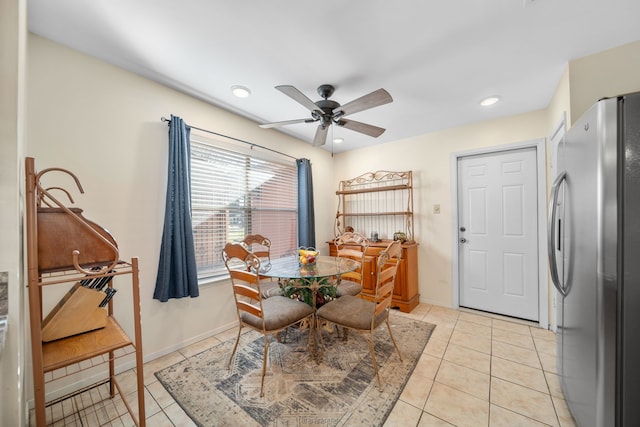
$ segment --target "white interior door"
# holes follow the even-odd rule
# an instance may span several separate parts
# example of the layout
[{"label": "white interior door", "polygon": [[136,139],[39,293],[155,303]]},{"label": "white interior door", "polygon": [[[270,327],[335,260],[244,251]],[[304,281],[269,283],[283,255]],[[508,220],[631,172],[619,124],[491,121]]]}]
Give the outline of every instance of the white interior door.
[{"label": "white interior door", "polygon": [[462,157],[458,159],[458,217],[459,284],[460,306],[537,321],[539,314],[538,253],[538,224],[536,147]]}]

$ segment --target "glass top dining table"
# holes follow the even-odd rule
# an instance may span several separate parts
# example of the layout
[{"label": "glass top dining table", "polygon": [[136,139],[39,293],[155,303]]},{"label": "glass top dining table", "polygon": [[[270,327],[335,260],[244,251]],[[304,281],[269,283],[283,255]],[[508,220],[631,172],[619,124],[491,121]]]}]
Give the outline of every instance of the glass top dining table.
[{"label": "glass top dining table", "polygon": [[[315,310],[317,306],[316,296],[320,293],[323,288],[334,288],[341,282],[341,275],[356,270],[360,264],[354,260],[330,256],[319,256],[314,264],[300,264],[298,256],[290,256],[277,259],[271,261],[270,265],[260,271],[261,276],[277,278],[281,286],[286,287],[290,286],[299,290],[294,292],[304,292],[306,287],[311,293],[310,301],[298,295],[301,299],[312,306]],[[316,315],[309,326],[313,344],[310,348],[310,353],[317,363],[321,363],[323,356],[322,346],[318,344],[322,339]],[[336,277],[335,281],[323,281],[322,278]],[[336,297],[334,291],[331,297]]]},{"label": "glass top dining table", "polygon": [[270,266],[259,272],[261,276],[283,279],[304,279],[321,278],[335,276],[339,277],[343,274],[356,270],[359,266],[359,262],[349,259],[330,256],[319,256],[314,264],[300,264],[298,256],[290,256],[277,259],[271,261]]}]

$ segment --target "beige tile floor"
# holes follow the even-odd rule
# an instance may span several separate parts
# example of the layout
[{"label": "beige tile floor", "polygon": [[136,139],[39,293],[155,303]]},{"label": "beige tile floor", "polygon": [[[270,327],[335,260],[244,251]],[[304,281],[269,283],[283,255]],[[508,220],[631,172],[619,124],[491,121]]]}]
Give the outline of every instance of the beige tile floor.
[{"label": "beige tile floor", "polygon": [[[396,314],[431,323],[437,326],[401,396],[386,422],[384,427],[468,426],[472,427],[555,426],[560,427],[575,426],[562,395],[555,367],[555,335],[532,324],[464,310],[456,310],[425,304],[421,304],[409,314]],[[193,423],[155,378],[154,372],[219,343],[235,335],[235,328],[145,364],[145,400],[148,426],[193,426]],[[133,422],[119,397],[104,400],[108,390],[104,386],[48,408],[48,418],[54,426],[132,426]],[[132,369],[119,375],[125,393],[135,393],[135,374]]]}]

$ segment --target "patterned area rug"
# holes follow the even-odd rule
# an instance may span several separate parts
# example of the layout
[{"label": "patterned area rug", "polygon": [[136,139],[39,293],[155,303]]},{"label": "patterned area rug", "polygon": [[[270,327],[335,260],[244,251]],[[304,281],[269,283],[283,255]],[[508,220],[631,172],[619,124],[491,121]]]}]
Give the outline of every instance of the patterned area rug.
[{"label": "patterned area rug", "polygon": [[347,343],[338,337],[334,329],[323,330],[324,346],[324,359],[318,364],[310,357],[307,348],[307,330],[289,329],[284,343],[271,342],[263,398],[259,398],[262,361],[263,336],[253,331],[243,333],[231,370],[227,369],[228,359],[233,348],[234,338],[156,373],[156,377],[198,426],[381,426],[394,406],[424,349],[435,326],[427,323],[412,320],[392,313],[390,320],[395,338],[402,354],[402,362],[398,357],[385,326],[378,328],[375,335],[375,352],[383,385],[383,391],[378,389],[366,335],[351,331]]}]

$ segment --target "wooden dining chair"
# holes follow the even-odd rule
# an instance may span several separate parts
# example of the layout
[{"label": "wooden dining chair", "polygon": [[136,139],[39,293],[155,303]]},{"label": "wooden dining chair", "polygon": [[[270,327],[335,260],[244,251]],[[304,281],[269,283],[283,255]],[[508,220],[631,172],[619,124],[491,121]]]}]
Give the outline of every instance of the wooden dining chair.
[{"label": "wooden dining chair", "polygon": [[[262,269],[269,269],[271,265],[270,251],[271,249],[271,243],[270,239],[259,234],[251,234],[244,237],[241,242],[246,246],[248,250],[260,259]],[[261,290],[263,298],[267,298],[278,295],[281,296],[284,294],[277,281],[272,278],[261,276],[260,277],[262,285]]]},{"label": "wooden dining chair", "polygon": [[[314,309],[305,303],[282,296],[274,296],[266,299],[261,296],[261,282],[259,276],[256,272],[260,270],[261,263],[259,258],[248,250],[243,244],[235,243],[227,243],[223,251],[223,258],[231,279],[239,323],[238,333],[234,347],[228,363],[228,369],[230,369],[233,358],[237,350],[242,330],[246,326],[263,334],[264,340],[261,386],[260,397],[264,396],[264,380],[268,356],[268,349],[271,342],[270,338],[289,327],[306,320],[312,325]],[[311,333],[309,333],[308,344],[310,351]]]},{"label": "wooden dining chair", "polygon": [[374,348],[374,332],[381,324],[386,323],[390,337],[401,361],[402,357],[393,336],[389,321],[389,312],[393,295],[393,291],[396,275],[402,252],[400,241],[394,241],[379,255],[377,267],[377,280],[374,300],[370,301],[350,295],[346,295],[325,304],[316,311],[318,322],[326,321],[346,328],[369,334],[369,344],[372,361],[380,390],[382,390]]},{"label": "wooden dining chair", "polygon": [[241,240],[253,254],[260,258],[262,265],[266,259],[266,264],[270,264],[270,255],[271,243],[270,239],[259,234],[250,234],[252,235],[247,235]]},{"label": "wooden dining chair", "polygon": [[352,259],[360,263],[359,268],[351,272],[343,274],[336,290],[336,296],[341,297],[347,295],[355,296],[361,294],[363,287],[365,254],[369,244],[368,240],[364,235],[354,232],[346,232],[334,239],[334,243],[337,257]]}]

